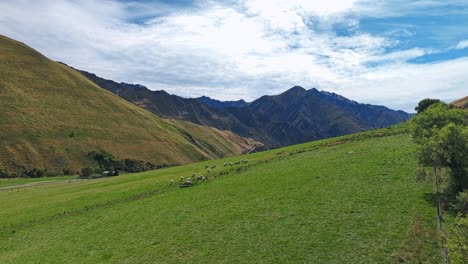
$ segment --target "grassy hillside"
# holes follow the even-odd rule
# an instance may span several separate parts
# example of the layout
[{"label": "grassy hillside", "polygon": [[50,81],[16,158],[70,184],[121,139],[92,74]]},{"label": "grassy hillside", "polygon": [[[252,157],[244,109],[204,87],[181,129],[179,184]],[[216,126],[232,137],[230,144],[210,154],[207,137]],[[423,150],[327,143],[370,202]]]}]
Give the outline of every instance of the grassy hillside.
[{"label": "grassy hillside", "polygon": [[64,65],[52,61],[25,45],[0,35],[0,167],[7,167],[13,170],[20,168],[44,167],[55,169],[69,168],[74,170],[90,164],[85,154],[93,150],[106,151],[119,158],[128,158],[144,160],[157,164],[180,164],[229,155],[240,154],[254,146],[257,142],[239,137],[232,133],[179,121],[161,119],[97,86],[79,73]]},{"label": "grassy hillside", "polygon": [[467,109],[468,107],[468,96],[464,96],[466,97],[461,98],[450,103],[452,105],[460,108]]},{"label": "grassy hillside", "polygon": [[[409,135],[402,132],[400,127],[320,141],[259,153],[110,178],[46,184],[18,189],[0,190],[0,252],[0,263],[256,263],[390,263],[400,261],[415,263],[441,263],[441,252],[436,240],[436,214],[432,199],[432,180],[416,182],[416,164]],[[183,190],[168,182],[193,173],[207,174],[203,166],[217,163],[217,168],[210,172],[208,181]],[[249,163],[224,167],[223,163],[247,158]]]}]

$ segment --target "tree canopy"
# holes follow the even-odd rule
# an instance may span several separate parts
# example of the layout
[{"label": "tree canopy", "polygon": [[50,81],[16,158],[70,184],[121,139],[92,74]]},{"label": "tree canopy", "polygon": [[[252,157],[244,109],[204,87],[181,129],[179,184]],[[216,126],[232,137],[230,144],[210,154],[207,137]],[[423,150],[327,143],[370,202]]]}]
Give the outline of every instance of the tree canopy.
[{"label": "tree canopy", "polygon": [[438,99],[433,99],[427,98],[422,100],[421,100],[415,108],[418,114],[424,112],[427,108],[436,103],[442,102]]},{"label": "tree canopy", "polygon": [[468,118],[467,111],[451,107],[441,102],[437,102],[428,107],[425,111],[415,117],[412,121],[412,133],[414,142],[417,144],[419,157],[421,163],[428,166],[441,167],[448,167],[451,171],[457,192],[459,192],[468,187],[468,177],[467,173],[468,163],[468,131],[467,122]]}]

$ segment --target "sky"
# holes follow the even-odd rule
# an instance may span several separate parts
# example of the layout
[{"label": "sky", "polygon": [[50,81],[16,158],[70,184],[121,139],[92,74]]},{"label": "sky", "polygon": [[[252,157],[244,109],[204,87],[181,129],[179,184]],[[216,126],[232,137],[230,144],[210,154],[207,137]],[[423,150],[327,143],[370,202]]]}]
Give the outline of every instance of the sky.
[{"label": "sky", "polygon": [[263,95],[278,94],[296,85],[334,92],[359,102],[377,104],[412,112],[417,102],[424,98],[438,98],[448,102],[468,95],[468,0],[243,0],[239,1],[183,0],[132,1],[114,0],[16,0],[12,1],[0,1],[0,33],[29,45],[50,58],[115,81],[142,84],[153,90],[162,90],[185,97],[197,97],[203,95],[222,100],[244,99],[251,101]]}]

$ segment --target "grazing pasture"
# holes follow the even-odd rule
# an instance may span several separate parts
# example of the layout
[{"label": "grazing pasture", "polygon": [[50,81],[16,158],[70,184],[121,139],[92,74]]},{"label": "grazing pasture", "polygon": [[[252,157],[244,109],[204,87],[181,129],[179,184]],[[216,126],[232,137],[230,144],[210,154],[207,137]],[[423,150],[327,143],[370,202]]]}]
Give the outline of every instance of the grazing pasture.
[{"label": "grazing pasture", "polygon": [[[237,263],[388,263],[402,261],[428,263],[439,263],[443,260],[435,231],[437,227],[432,197],[433,188],[432,179],[416,183],[416,164],[410,136],[399,127],[319,141],[264,152],[109,178],[71,182],[60,182],[0,191],[0,263]],[[193,185],[184,189],[178,186],[192,177]],[[209,177],[206,181],[196,181],[198,175]]]}]

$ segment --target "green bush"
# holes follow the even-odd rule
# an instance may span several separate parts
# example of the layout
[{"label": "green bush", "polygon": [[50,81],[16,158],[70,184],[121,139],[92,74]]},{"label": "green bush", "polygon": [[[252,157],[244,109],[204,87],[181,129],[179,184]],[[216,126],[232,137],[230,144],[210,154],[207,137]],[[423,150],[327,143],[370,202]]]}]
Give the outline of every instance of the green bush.
[{"label": "green bush", "polygon": [[94,172],[94,169],[90,167],[84,167],[86,168],[82,168],[80,172],[80,177],[83,178],[87,178],[91,177]]},{"label": "green bush", "polygon": [[74,172],[73,170],[68,168],[66,168],[62,169],[63,176],[64,175],[66,176],[75,174],[75,170]]},{"label": "green bush", "polygon": [[461,264],[466,263],[466,260],[468,260],[468,218],[467,218],[460,215],[455,218],[455,223],[452,228],[449,229],[447,235],[447,245],[449,256],[450,262],[453,264]]},{"label": "green bush", "polygon": [[457,211],[460,213],[464,216],[468,214],[468,190],[466,190],[463,192],[458,193],[457,197],[456,198],[457,202],[456,207]]},{"label": "green bush", "polygon": [[24,172],[25,177],[34,178],[39,178],[47,176],[47,170],[45,169],[32,168],[34,169],[27,171]]},{"label": "green bush", "polygon": [[149,170],[157,168],[155,165],[148,162],[143,161],[139,160],[131,159],[125,159],[122,163],[122,170],[123,170],[127,172],[140,172]]},{"label": "green bush", "polygon": [[89,155],[94,161],[98,163],[99,166],[102,171],[108,170],[111,171],[116,169],[120,169],[122,165],[120,161],[116,159],[111,153],[93,151],[88,153],[88,157]]},{"label": "green bush", "polygon": [[8,172],[7,170],[3,169],[0,168],[0,178],[14,178],[14,175]]}]

